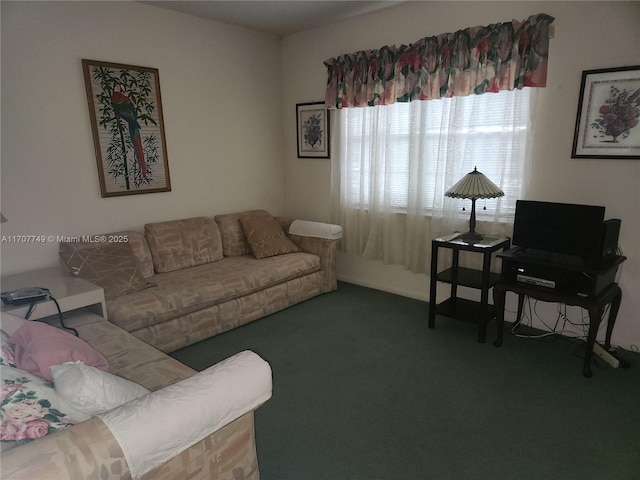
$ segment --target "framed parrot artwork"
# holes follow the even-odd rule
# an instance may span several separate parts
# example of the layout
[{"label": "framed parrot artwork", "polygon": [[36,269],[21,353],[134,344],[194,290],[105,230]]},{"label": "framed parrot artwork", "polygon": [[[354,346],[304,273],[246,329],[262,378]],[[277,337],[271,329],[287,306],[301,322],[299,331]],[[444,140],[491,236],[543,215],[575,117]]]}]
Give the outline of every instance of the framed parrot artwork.
[{"label": "framed parrot artwork", "polygon": [[158,69],[82,59],[84,76],[102,197],[107,197],[171,191],[161,100]]}]

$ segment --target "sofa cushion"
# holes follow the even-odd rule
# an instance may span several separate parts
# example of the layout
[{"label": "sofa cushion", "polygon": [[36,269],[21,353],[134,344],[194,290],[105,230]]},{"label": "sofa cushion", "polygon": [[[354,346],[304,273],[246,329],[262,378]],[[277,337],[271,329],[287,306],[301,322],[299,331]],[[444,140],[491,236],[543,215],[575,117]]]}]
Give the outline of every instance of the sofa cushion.
[{"label": "sofa cushion", "polygon": [[250,254],[252,250],[247,242],[242,226],[239,221],[240,217],[249,215],[256,216],[264,216],[271,217],[270,213],[264,210],[252,210],[236,213],[219,215],[215,216],[215,220],[219,226],[221,234],[224,256],[226,257]]},{"label": "sofa cushion", "polygon": [[227,257],[220,261],[183,270],[156,275],[153,279],[156,287],[113,299],[107,303],[108,316],[110,321],[128,331],[135,331],[153,325],[249,294],[319,270],[320,266],[320,258],[316,255],[303,252],[288,254],[259,260],[250,255]]},{"label": "sofa cushion", "polygon": [[107,243],[84,242],[72,243],[64,242],[59,245],[59,254],[63,263],[71,274],[82,278],[103,288],[106,300],[120,295],[137,291],[149,286],[142,274],[139,267],[139,263],[128,243]]},{"label": "sofa cushion", "polygon": [[111,233],[106,236],[117,239],[126,239],[134,255],[138,261],[141,274],[145,278],[151,277],[155,274],[152,257],[149,248],[148,243],[144,235],[140,232],[127,230],[129,231],[123,231]]},{"label": "sofa cushion", "polygon": [[278,255],[300,251],[300,248],[286,236],[279,222],[272,217],[268,216],[262,216],[249,215],[240,217],[239,221],[242,226],[247,241],[254,256],[259,259]]},{"label": "sofa cushion", "polygon": [[21,327],[30,320],[18,316],[11,313],[7,311],[2,311],[0,314],[0,325],[3,331],[10,335],[14,333]]},{"label": "sofa cushion", "polygon": [[164,273],[217,261],[223,258],[223,252],[219,228],[214,219],[203,217],[194,218],[154,223],[145,225],[145,233],[151,253],[156,273]]},{"label": "sofa cushion", "polygon": [[91,316],[76,320],[68,318],[67,323],[77,329],[81,338],[94,348],[99,351],[108,359],[111,373],[127,379],[145,387],[150,391],[154,391],[193,375],[195,371],[178,361],[137,338],[116,325],[97,316]]}]

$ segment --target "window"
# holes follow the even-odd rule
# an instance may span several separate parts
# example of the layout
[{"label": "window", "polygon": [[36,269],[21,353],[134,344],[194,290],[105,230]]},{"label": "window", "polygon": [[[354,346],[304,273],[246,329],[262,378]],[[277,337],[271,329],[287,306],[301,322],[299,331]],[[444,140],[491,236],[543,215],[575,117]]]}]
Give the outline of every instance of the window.
[{"label": "window", "polygon": [[[385,106],[342,109],[338,113],[340,117],[342,188],[344,209],[385,209],[400,213],[415,211],[427,217],[443,205],[445,191],[475,167],[505,191],[503,199],[486,201],[486,211],[478,210],[478,218],[512,222],[516,200],[522,197],[528,173],[528,150],[531,132],[531,111],[536,89],[526,89],[406,103],[398,102]],[[463,200],[447,200],[453,202],[466,202]]]}]

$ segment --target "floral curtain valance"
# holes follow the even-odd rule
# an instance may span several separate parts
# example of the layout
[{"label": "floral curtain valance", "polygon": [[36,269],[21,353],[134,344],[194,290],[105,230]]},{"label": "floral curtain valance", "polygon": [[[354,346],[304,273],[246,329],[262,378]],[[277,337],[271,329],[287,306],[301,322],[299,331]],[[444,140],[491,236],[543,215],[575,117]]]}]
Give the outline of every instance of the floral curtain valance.
[{"label": "floral curtain valance", "polygon": [[328,78],[325,102],[329,109],[390,104],[399,101],[403,102],[517,89],[525,87],[545,87],[546,82],[549,35],[549,26],[555,18],[545,14],[537,14],[521,22],[515,21],[476,27],[431,37],[426,37],[410,45],[386,46],[376,50],[366,50],[329,59],[324,62],[328,70]]}]

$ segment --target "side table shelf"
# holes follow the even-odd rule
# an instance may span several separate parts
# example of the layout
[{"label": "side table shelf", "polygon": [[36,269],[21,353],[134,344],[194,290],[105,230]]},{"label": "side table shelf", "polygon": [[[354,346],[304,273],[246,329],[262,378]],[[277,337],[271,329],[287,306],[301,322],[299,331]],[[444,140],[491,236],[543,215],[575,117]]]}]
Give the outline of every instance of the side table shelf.
[{"label": "side table shelf", "polygon": [[[430,286],[429,328],[434,328],[436,314],[478,324],[478,342],[484,343],[486,339],[486,325],[488,321],[495,317],[495,308],[488,303],[488,295],[490,288],[500,280],[501,275],[490,271],[492,255],[499,250],[504,251],[510,249],[510,239],[506,237],[488,237],[475,241],[466,241],[454,234],[434,239],[432,243]],[[468,251],[483,254],[483,265],[482,270],[478,270],[459,266],[459,251]],[[440,248],[450,249],[452,253],[452,267],[438,272],[438,254]],[[481,301],[476,301],[458,297],[457,292],[458,285],[481,290]],[[442,303],[436,304],[437,286],[438,282],[450,284],[450,297]]]},{"label": "side table shelf", "polygon": [[[481,289],[483,280],[482,271],[478,270],[461,267],[459,267],[457,271],[457,284],[468,287],[477,289]],[[437,274],[437,280],[444,283],[452,283],[456,274],[455,270],[452,267]],[[500,279],[500,273],[489,272],[489,281],[492,286]]]},{"label": "side table shelf", "polygon": [[[438,304],[435,309],[435,313],[437,314],[467,322],[477,324],[483,303],[463,298],[450,298]],[[486,308],[487,322],[491,319],[495,317],[495,310],[494,305],[487,304]],[[486,333],[485,336],[485,340],[477,340],[483,344],[486,339]]]}]

